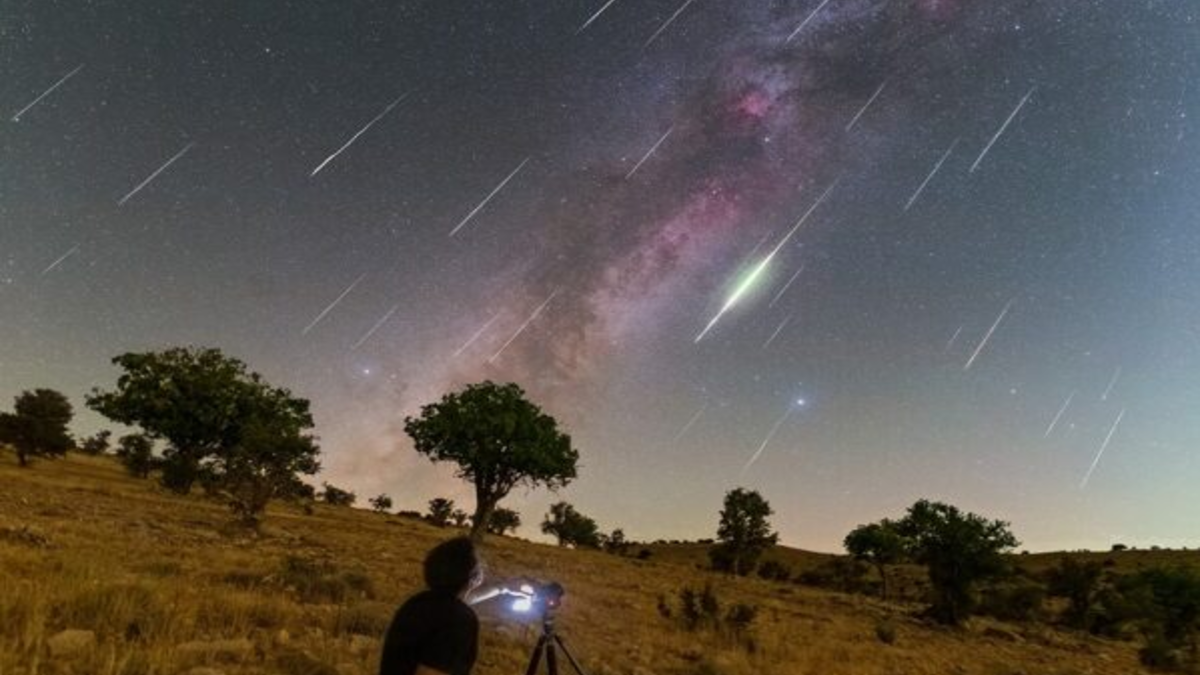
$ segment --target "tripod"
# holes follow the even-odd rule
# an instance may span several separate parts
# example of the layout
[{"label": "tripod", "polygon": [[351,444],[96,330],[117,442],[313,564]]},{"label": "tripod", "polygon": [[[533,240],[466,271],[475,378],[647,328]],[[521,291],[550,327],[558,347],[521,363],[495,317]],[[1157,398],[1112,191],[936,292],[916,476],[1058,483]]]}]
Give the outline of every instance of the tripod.
[{"label": "tripod", "polygon": [[542,623],[543,629],[538,641],[533,650],[525,675],[536,675],[544,653],[547,667],[548,675],[559,675],[557,657],[557,650],[561,650],[577,674],[582,675],[586,674],[568,649],[562,637],[555,632],[553,616],[548,609],[543,616]]}]

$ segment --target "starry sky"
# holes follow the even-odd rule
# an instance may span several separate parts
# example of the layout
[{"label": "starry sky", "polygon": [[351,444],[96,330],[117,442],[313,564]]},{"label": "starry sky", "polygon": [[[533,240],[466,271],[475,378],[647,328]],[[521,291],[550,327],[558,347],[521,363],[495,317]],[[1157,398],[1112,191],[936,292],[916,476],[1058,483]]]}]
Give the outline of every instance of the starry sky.
[{"label": "starry sky", "polygon": [[[1187,0],[656,0],[148,3],[11,1],[0,7],[0,400],[45,385],[72,397],[81,435],[108,425],[82,406],[84,392],[115,383],[114,354],[186,344],[218,347],[313,403],[328,481],[417,510],[435,495],[472,503],[468,488],[415,454],[402,431],[403,417],[458,385],[487,378],[517,381],[571,432],[583,458],[579,479],[559,494],[602,524],[641,539],[712,537],[723,492],[744,484],[770,500],[784,544],[835,551],[847,530],[929,496],[1011,522],[1025,549],[1038,550],[1133,544],[1200,545],[1200,461],[1200,7]],[[531,537],[552,495],[538,491],[509,496]]]}]

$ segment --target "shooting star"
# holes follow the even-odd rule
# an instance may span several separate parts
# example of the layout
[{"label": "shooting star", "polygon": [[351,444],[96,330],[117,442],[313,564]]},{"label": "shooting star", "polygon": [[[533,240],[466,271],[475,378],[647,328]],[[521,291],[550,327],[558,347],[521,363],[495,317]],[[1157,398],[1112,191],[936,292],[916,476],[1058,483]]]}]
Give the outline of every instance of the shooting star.
[{"label": "shooting star", "polygon": [[488,319],[488,321],[480,328],[461,346],[453,353],[451,358],[455,358],[470,347],[476,340],[480,338],[497,319],[500,315],[497,313]]},{"label": "shooting star", "polygon": [[683,425],[673,438],[670,445],[676,444],[690,429],[701,417],[706,410],[708,405],[707,400],[688,421],[685,425]]},{"label": "shooting star", "polygon": [[773,342],[786,326],[792,317],[789,314],[779,325],[763,345],[761,350],[766,350]]},{"label": "shooting star", "polygon": [[364,273],[351,284],[332,302],[307,326],[301,331],[301,335],[305,335],[313,328],[335,307],[368,275]]},{"label": "shooting star", "polygon": [[315,176],[319,172],[330,162],[339,155],[358,139],[363,134],[386,115],[401,102],[410,95],[406,92],[393,101],[381,112],[372,119],[339,148],[318,165],[310,174],[310,178]]},{"label": "shooting star", "polygon": [[655,32],[643,45],[643,49],[647,48],[650,44],[678,18],[695,0],[686,0]]},{"label": "shooting star", "polygon": [[825,191],[770,252],[758,264],[754,266],[746,277],[738,284],[717,313],[694,339],[694,343],[699,343],[705,336],[728,311],[739,302],[744,295],[751,289],[767,268],[775,256],[812,214],[825,200],[841,180],[839,176]]},{"label": "shooting star", "polygon": [[772,299],[769,303],[768,308],[773,307],[777,302],[787,291],[790,287],[805,269],[805,265],[803,262],[792,276],[785,284],[782,288]]},{"label": "shooting star", "polygon": [[939,160],[928,175],[908,201],[903,210],[907,212],[919,198],[929,183],[940,170],[944,163],[950,156],[961,139],[956,138]]},{"label": "shooting star", "polygon": [[1085,489],[1089,481],[1091,476],[1114,435],[1126,411],[1122,409],[1108,432],[1093,461],[1087,472],[1080,483],[1080,490]]},{"label": "shooting star", "polygon": [[145,187],[177,160],[179,159],[193,147],[194,143],[188,143],[185,147],[168,160],[139,184],[117,202],[118,206],[122,205]]},{"label": "shooting star", "polygon": [[1121,374],[1121,367],[1118,365],[1114,373],[1101,397],[1101,401],[1107,401]]},{"label": "shooting star", "polygon": [[876,90],[850,121],[845,128],[845,131],[849,133],[859,120],[867,111],[882,92],[886,86],[888,80],[885,80]]},{"label": "shooting star", "polygon": [[516,340],[539,315],[557,294],[560,289],[555,289],[546,299],[542,304],[538,306],[512,336],[502,345],[500,349],[491,356],[487,361],[489,364],[495,361],[507,348],[512,342]]},{"label": "shooting star", "polygon": [[1013,303],[1013,299],[1010,299],[974,351],[964,366],[963,370],[966,371],[970,369],[972,365],[989,341],[993,334],[1005,317]]},{"label": "shooting star", "polygon": [[964,327],[965,326],[960,325],[946,344],[943,351],[948,351],[956,342],[960,335]]},{"label": "shooting star", "polygon": [[672,125],[645,154],[635,165],[625,177],[626,180],[632,177],[636,172],[656,151],[673,131],[674,126]]},{"label": "shooting star", "polygon": [[449,234],[452,237],[463,227],[480,211],[517,175],[530,159],[530,157],[526,157],[516,168],[493,189],[484,200],[480,203],[465,217],[453,228]]},{"label": "shooting star", "polygon": [[974,173],[977,168],[989,152],[993,146],[1004,133],[1013,120],[1036,90],[1036,86],[1033,86],[1021,100],[996,133],[985,147],[977,159],[971,167],[969,173]]},{"label": "shooting star", "polygon": [[747,470],[757,461],[772,439],[773,437],[792,414],[796,406],[789,405],[786,411],[776,422],[753,455],[742,468],[740,475],[744,476]]},{"label": "shooting star", "polygon": [[1072,391],[1065,400],[1060,408],[1050,423],[1044,434],[1044,438],[1048,438],[1055,428],[1063,415],[1070,405],[1077,391]]},{"label": "shooting star", "polygon": [[831,0],[823,0],[803,22],[789,35],[785,41],[785,44],[789,42],[797,36],[828,3]]},{"label": "shooting star", "polygon": [[77,73],[85,66],[81,64],[65,75],[59,80],[31,102],[11,117],[12,122],[19,122],[21,116]]},{"label": "shooting star", "polygon": [[600,17],[610,6],[616,2],[616,0],[609,0],[598,10],[579,27],[574,35],[578,35],[583,32],[586,28]]},{"label": "shooting star", "polygon": [[68,258],[77,252],[80,246],[76,245],[72,247],[65,253],[45,268],[41,273],[43,276],[55,269]]},{"label": "shooting star", "polygon": [[351,347],[351,351],[355,350],[367,342],[376,331],[383,326],[398,309],[400,304],[396,304],[387,311],[361,338]]}]

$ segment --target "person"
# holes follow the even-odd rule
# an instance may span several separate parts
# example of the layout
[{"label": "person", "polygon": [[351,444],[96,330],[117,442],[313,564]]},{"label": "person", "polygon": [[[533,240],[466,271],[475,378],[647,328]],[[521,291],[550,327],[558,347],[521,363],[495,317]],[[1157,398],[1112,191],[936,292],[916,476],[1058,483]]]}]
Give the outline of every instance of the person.
[{"label": "person", "polygon": [[426,589],[408,598],[397,611],[385,635],[379,671],[379,675],[469,675],[477,656],[479,626],[478,618],[470,605],[494,597],[501,592],[497,589],[489,589],[473,594],[482,585],[484,574],[474,543],[468,537],[458,537],[441,543],[429,551],[424,561],[424,577]]}]

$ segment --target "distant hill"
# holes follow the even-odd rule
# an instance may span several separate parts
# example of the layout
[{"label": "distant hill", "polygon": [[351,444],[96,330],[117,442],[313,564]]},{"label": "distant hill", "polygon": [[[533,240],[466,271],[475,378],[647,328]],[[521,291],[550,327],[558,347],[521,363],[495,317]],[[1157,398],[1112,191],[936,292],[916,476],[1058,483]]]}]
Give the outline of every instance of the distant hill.
[{"label": "distant hill", "polygon": [[[19,469],[10,453],[0,451],[0,673],[86,674],[365,675],[376,673],[380,637],[396,605],[420,586],[420,560],[430,546],[457,533],[418,520],[317,504],[309,515],[294,505],[270,508],[263,537],[253,538],[228,530],[229,513],[222,505],[201,496],[179,497],[160,490],[153,482],[128,478],[112,459],[74,456]],[[650,545],[648,560],[564,549],[507,538],[489,538],[485,551],[491,575],[527,575],[563,583],[568,591],[558,622],[563,635],[592,675],[758,675],[766,674],[875,675],[1011,675],[1017,673],[1123,675],[1141,672],[1134,643],[1104,640],[1039,624],[1012,624],[976,618],[962,631],[928,625],[918,615],[919,607],[758,579],[731,578],[704,571],[705,544]],[[480,608],[484,624],[478,675],[522,673],[537,627],[494,605]],[[742,603],[757,609],[748,631],[687,629],[679,619],[679,591],[712,586],[723,610]],[[816,568],[835,556],[781,548],[771,556],[798,572]],[[1120,566],[1135,567],[1143,551],[1112,556]],[[1021,557],[1031,564],[1052,563],[1047,555]]]}]

